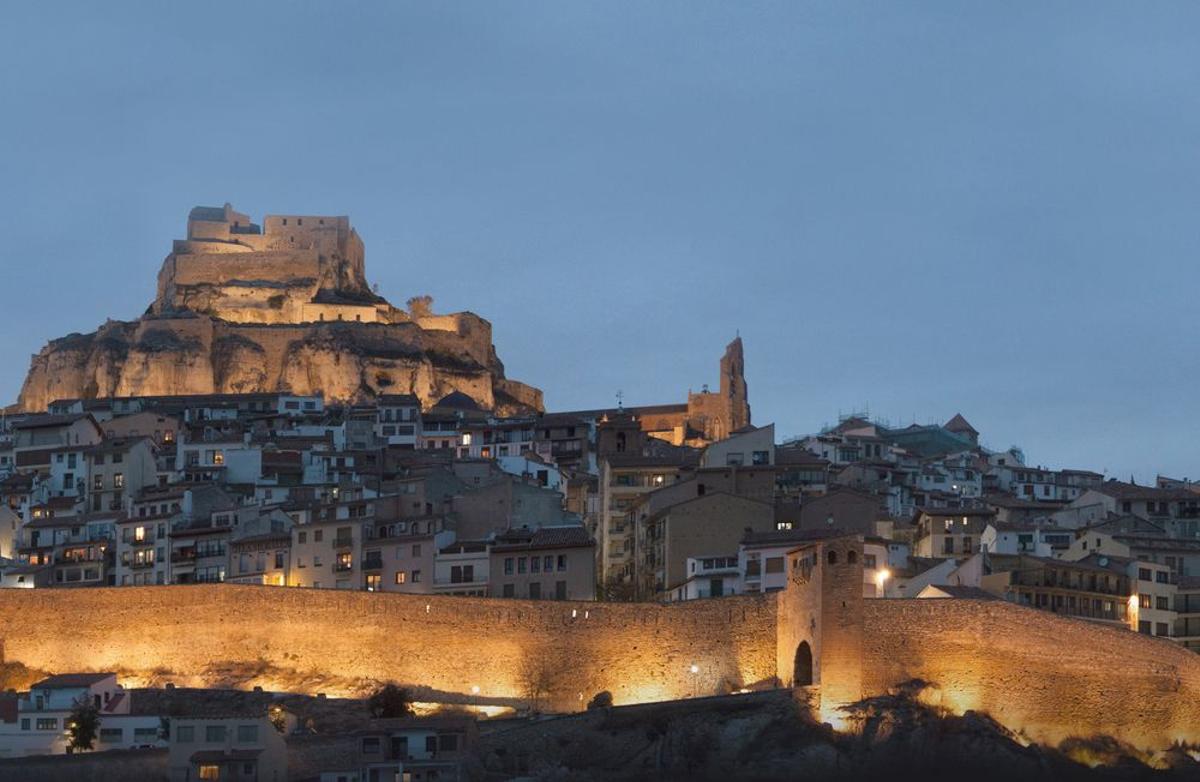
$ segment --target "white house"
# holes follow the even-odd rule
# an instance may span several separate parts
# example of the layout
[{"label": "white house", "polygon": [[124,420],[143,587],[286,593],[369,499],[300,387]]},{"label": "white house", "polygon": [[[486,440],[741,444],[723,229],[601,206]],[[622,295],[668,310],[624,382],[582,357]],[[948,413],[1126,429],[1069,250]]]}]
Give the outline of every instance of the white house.
[{"label": "white house", "polygon": [[99,727],[94,750],[161,746],[160,729],[161,721],[158,715],[132,715],[130,695],[117,682],[115,673],[77,673],[56,675],[33,684],[28,692],[18,698],[16,721],[11,723],[0,722],[0,757],[19,757],[33,755],[66,753],[69,740],[68,731],[72,712],[80,705],[91,703],[99,713]]}]

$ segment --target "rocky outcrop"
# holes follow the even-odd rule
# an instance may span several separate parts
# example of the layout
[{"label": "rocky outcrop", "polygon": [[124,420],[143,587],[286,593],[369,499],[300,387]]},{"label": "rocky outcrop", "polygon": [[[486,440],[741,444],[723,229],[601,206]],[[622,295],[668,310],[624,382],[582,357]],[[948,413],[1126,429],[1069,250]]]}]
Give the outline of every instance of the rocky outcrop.
[{"label": "rocky outcrop", "polygon": [[[19,398],[19,408],[38,412],[57,399],[283,391],[306,394],[321,393],[330,401],[363,400],[382,394],[415,393],[426,407],[455,390],[468,394],[483,407],[506,415],[542,408],[541,392],[504,376],[503,364],[493,358],[492,345],[452,332],[427,331],[414,324],[327,323],[279,325],[229,323],[210,316],[192,316],[150,317],[131,322],[110,321],[96,332],[53,340],[34,357]],[[478,318],[477,331],[490,334],[490,326]]]},{"label": "rocky outcrop", "polygon": [[369,290],[365,281],[361,242],[345,217],[267,217],[265,231],[227,205],[222,209],[197,207],[189,217],[187,240],[177,240],[159,275],[158,296],[142,318],[134,321],[109,321],[91,334],[73,334],[50,342],[34,357],[17,405],[22,410],[43,411],[53,400],[121,396],[154,396],[285,391],[306,394],[321,393],[331,402],[369,399],[380,394],[416,394],[427,407],[454,390],[466,393],[483,407],[506,415],[542,409],[541,391],[508,378],[491,342],[491,324],[473,313],[422,314],[416,321]]}]

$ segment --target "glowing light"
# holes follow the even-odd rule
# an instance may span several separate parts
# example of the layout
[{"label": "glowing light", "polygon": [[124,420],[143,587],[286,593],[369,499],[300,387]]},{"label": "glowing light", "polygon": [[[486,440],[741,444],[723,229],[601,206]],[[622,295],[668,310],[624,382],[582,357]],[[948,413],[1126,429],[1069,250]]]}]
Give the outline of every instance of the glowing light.
[{"label": "glowing light", "polygon": [[427,614],[431,612],[431,605],[429,604],[428,603],[425,607],[426,612]]},{"label": "glowing light", "polygon": [[473,685],[471,688],[472,693],[478,695],[480,692],[480,687],[477,685]]},{"label": "glowing light", "polygon": [[875,578],[877,589],[877,594],[880,596],[884,596],[886,592],[886,583],[891,575],[890,571],[885,567],[877,572]]},{"label": "glowing light", "polygon": [[571,616],[573,619],[577,617],[577,609],[572,609]]},{"label": "glowing light", "polygon": [[699,668],[696,664],[692,664],[690,667],[690,673],[694,674],[698,674],[699,670]]}]

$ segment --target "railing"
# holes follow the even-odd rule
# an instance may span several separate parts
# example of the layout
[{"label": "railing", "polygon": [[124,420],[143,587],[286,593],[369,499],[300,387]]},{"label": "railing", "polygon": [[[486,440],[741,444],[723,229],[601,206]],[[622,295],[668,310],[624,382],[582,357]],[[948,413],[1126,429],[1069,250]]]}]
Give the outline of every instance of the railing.
[{"label": "railing", "polygon": [[196,557],[196,552],[193,550],[177,550],[171,552],[171,562],[175,562],[194,561]]},{"label": "railing", "polygon": [[144,561],[139,562],[135,561],[128,564],[131,569],[146,569],[154,567],[155,563],[153,560],[148,561]]},{"label": "railing", "polygon": [[334,572],[347,572],[352,571],[353,567],[352,563],[345,563],[335,562],[332,567]]},{"label": "railing", "polygon": [[369,558],[363,559],[362,566],[363,570],[375,570],[382,569],[383,565],[381,558]]},{"label": "railing", "polygon": [[336,537],[334,541],[334,548],[349,548],[353,547],[353,537]]}]

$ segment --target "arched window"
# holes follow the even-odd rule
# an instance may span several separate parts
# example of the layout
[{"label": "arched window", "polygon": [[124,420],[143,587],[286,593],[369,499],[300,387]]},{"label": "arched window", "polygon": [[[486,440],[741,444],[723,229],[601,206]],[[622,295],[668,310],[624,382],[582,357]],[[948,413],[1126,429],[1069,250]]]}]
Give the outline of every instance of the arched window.
[{"label": "arched window", "polygon": [[855,564],[857,560],[857,555],[855,551],[852,550],[847,553],[847,562],[850,564]]},{"label": "arched window", "polygon": [[827,560],[828,564],[832,565],[837,564],[838,556],[837,558],[837,553],[834,549],[827,552]]}]

